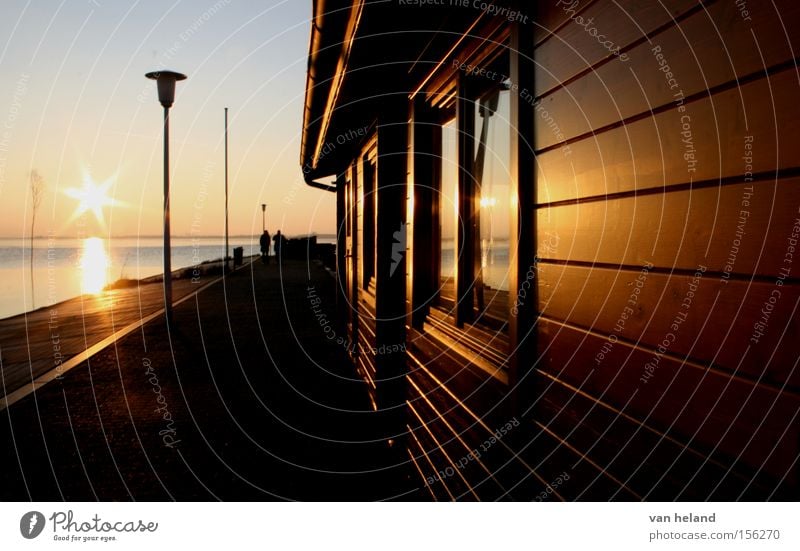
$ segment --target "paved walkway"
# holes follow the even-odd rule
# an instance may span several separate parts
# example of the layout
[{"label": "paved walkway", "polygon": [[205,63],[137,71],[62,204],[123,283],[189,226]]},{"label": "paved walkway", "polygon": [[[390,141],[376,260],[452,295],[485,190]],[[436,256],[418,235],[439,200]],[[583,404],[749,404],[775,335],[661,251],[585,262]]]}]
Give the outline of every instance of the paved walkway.
[{"label": "paved walkway", "polygon": [[[158,282],[106,291],[97,295],[85,295],[26,313],[0,320],[0,398],[10,394],[44,374],[62,365],[70,359],[124,327],[145,317],[163,308],[163,286]],[[173,300],[178,300],[220,276],[200,276],[194,281],[190,278],[173,280]]]},{"label": "paved walkway", "polygon": [[306,290],[312,284],[328,320],[334,321],[334,280],[322,268],[291,261],[282,266],[254,263],[175,307],[173,330],[168,332],[162,315],[0,413],[0,437],[4,443],[1,454],[0,500],[246,500],[301,499],[306,500],[425,499],[419,490],[408,492],[408,468],[401,453],[387,447],[375,428],[380,425],[371,409],[364,384],[356,376],[343,347],[325,337],[323,320],[314,315]]}]

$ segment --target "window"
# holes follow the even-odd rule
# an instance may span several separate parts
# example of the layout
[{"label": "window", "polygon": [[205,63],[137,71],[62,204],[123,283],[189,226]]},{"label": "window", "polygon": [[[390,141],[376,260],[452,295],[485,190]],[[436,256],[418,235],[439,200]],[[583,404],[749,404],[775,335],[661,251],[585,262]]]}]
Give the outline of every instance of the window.
[{"label": "window", "polygon": [[[511,164],[512,127],[510,122],[512,95],[504,75],[509,74],[507,52],[499,49],[493,56],[486,57],[480,73],[468,74],[461,71],[446,80],[437,81],[422,108],[415,112],[422,121],[415,128],[415,181],[433,192],[425,204],[426,192],[417,190],[422,206],[415,206],[415,219],[433,215],[429,241],[425,232],[418,235],[419,247],[415,247],[415,273],[424,268],[425,285],[415,286],[415,305],[429,305],[423,319],[435,334],[447,336],[453,343],[495,363],[501,362],[508,349],[510,309],[511,252],[516,245],[516,237],[511,235],[517,208],[512,191]],[[487,73],[499,78],[486,78]]]},{"label": "window", "polygon": [[474,100],[474,160],[472,164],[472,174],[477,211],[476,226],[473,237],[477,240],[475,268],[474,305],[477,320],[493,326],[503,325],[508,319],[510,219],[512,211],[509,167],[510,155],[510,92],[503,88],[495,87]]},{"label": "window", "polygon": [[362,289],[368,290],[375,274],[375,264],[376,260],[375,249],[375,227],[376,223],[375,208],[377,194],[375,189],[376,173],[376,163],[366,155],[362,160],[362,179],[363,184],[361,200],[363,230],[361,241],[362,249]]},{"label": "window", "polygon": [[458,198],[457,194],[458,182],[457,128],[455,118],[443,125],[441,130],[440,181],[438,198],[439,212],[440,255],[439,272],[439,295],[441,304],[446,304],[452,307],[455,301],[456,240],[458,217]]}]

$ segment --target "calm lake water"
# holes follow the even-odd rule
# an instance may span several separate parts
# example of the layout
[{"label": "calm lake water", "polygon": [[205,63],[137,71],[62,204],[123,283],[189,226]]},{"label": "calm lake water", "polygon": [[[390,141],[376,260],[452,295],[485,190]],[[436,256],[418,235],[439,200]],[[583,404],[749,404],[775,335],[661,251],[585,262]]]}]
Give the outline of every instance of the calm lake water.
[{"label": "calm lake water", "polygon": [[[483,281],[488,286],[498,290],[509,291],[509,240],[491,240],[483,239],[481,243],[481,262]],[[450,239],[443,239],[441,245],[441,278],[446,279],[454,278],[455,273],[454,240]]]},{"label": "calm lake water", "polygon": [[[30,257],[30,242],[17,239],[0,239],[0,319],[76,297],[84,293],[98,293],[108,284],[122,278],[139,279],[163,273],[162,239],[158,237],[103,239],[94,237],[85,239],[34,239],[33,260],[33,290],[31,284]],[[195,265],[203,261],[223,258],[224,242],[218,238],[189,238],[173,237],[171,241],[172,269],[179,269]],[[230,237],[231,255],[233,247],[243,246],[245,256],[259,253],[258,237]],[[317,242],[333,242],[320,237]]]}]

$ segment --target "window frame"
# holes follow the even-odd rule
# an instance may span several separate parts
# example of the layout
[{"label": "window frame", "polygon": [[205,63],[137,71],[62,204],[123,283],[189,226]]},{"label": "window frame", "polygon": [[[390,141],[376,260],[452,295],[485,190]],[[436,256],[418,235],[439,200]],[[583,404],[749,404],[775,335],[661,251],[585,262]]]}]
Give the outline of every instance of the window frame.
[{"label": "window frame", "polygon": [[[477,232],[476,223],[480,216],[479,193],[474,178],[475,124],[475,103],[494,86],[500,86],[502,82],[468,75],[459,70],[441,86],[438,93],[429,95],[415,106],[415,124],[432,127],[426,130],[424,143],[417,144],[414,153],[417,159],[431,156],[435,161],[426,163],[430,173],[426,178],[435,189],[429,196],[432,234],[432,245],[424,245],[420,254],[430,254],[432,258],[426,265],[428,274],[414,273],[415,278],[424,277],[427,296],[414,298],[413,309],[425,309],[421,326],[433,321],[439,326],[444,321],[458,330],[470,334],[490,356],[499,357],[509,352],[508,335],[509,319],[501,320],[477,311],[475,282],[480,271],[480,236]],[[454,237],[455,285],[454,300],[449,300],[441,296],[441,213],[440,194],[442,187],[442,128],[455,117],[457,144],[456,150],[458,207],[456,216],[457,226]],[[510,75],[508,42],[504,41],[481,61],[487,66],[501,65],[503,74]],[[513,236],[509,236],[509,273],[514,269],[512,248],[517,244]],[[517,216],[519,206],[512,202],[518,210],[507,213],[510,219]],[[506,306],[510,315],[512,303],[509,291]],[[515,178],[509,177],[509,186],[513,186]],[[509,276],[509,290],[515,278]],[[513,124],[509,123],[509,132],[513,132]],[[516,226],[509,222],[510,232]],[[509,195],[516,194],[512,188]]]}]

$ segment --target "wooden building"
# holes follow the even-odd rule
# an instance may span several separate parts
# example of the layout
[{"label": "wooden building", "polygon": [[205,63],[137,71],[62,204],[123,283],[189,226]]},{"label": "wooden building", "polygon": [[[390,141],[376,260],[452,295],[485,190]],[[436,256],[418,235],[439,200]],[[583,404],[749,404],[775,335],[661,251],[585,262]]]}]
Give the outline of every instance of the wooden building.
[{"label": "wooden building", "polygon": [[315,0],[300,162],[308,184],[336,194],[341,327],[352,341],[352,357],[377,407],[386,414],[387,439],[403,447],[417,477],[413,483],[433,499],[614,500],[797,499],[800,437],[800,333],[798,322],[800,259],[800,74],[797,64],[800,5],[795,1],[587,0],[539,2]]}]

